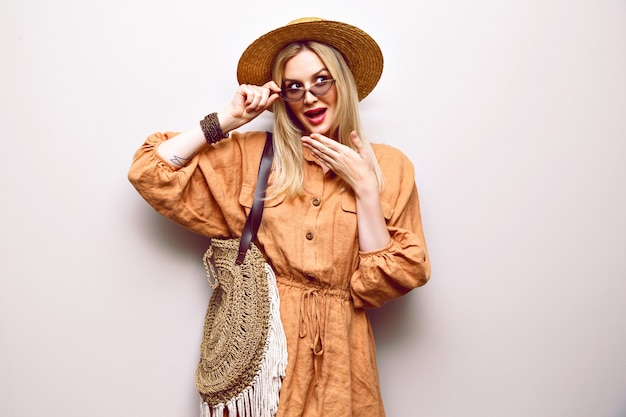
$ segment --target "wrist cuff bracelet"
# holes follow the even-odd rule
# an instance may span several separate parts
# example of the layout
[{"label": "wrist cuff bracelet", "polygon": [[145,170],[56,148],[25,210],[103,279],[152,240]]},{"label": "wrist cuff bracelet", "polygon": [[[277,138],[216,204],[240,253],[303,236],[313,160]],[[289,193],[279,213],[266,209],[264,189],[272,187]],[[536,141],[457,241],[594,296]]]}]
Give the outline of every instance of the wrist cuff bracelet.
[{"label": "wrist cuff bracelet", "polygon": [[229,137],[228,133],[224,134],[221,129],[219,122],[218,117],[216,112],[208,114],[204,119],[200,121],[200,125],[204,134],[206,140],[210,145],[216,143],[225,138]]}]

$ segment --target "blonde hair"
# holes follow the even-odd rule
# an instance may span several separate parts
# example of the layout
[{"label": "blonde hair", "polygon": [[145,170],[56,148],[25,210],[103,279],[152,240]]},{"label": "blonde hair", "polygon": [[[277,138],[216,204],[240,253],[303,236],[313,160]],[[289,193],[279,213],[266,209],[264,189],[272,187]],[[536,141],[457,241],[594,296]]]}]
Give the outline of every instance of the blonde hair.
[{"label": "blonde hair", "polygon": [[[332,78],[336,80],[335,86],[337,93],[336,116],[329,132],[335,132],[337,142],[356,150],[354,145],[350,139],[350,133],[355,130],[374,164],[375,173],[381,190],[383,186],[383,176],[369,141],[363,136],[359,113],[358,93],[352,73],[342,55],[335,49],[328,45],[312,41],[305,41],[291,44],[282,49],[275,58],[272,71],[272,78],[281,87],[284,79],[284,70],[286,62],[304,50],[310,50],[317,54],[328,70]],[[273,106],[274,120],[274,171],[268,191],[268,199],[284,193],[290,196],[295,196],[304,194],[303,156],[301,140],[304,129],[300,123],[283,100],[277,100]]]}]

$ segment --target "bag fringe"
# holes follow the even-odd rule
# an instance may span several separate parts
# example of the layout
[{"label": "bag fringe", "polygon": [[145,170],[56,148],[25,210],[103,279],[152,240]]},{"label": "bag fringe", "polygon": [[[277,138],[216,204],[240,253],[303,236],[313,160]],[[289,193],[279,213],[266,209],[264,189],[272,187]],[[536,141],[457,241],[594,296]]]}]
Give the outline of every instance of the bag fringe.
[{"label": "bag fringe", "polygon": [[224,404],[222,403],[211,406],[205,402],[201,402],[201,417],[223,417],[225,408],[228,412],[229,417],[272,417],[277,414],[280,390],[287,366],[287,347],[286,338],[280,316],[280,301],[275,274],[270,265],[266,263],[265,270],[268,281],[270,305],[270,320],[267,340],[264,350],[264,354],[259,371],[249,386],[235,398],[230,400]]}]

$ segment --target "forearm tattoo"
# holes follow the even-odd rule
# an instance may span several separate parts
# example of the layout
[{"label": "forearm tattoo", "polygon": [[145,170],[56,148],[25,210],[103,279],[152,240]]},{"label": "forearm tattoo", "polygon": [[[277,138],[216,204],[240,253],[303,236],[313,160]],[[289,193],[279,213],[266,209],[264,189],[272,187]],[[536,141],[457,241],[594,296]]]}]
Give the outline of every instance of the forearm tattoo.
[{"label": "forearm tattoo", "polygon": [[174,165],[181,167],[185,166],[189,160],[189,158],[186,158],[174,155],[170,160],[170,162]]}]

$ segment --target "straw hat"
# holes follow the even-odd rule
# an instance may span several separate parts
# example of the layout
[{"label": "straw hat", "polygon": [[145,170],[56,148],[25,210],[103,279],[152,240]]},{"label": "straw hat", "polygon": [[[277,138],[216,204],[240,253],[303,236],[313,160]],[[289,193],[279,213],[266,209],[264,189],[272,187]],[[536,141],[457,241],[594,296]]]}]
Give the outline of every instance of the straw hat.
[{"label": "straw hat", "polygon": [[262,85],[272,79],[271,72],[273,60],[279,51],[290,43],[310,40],[330,45],[339,51],[344,57],[354,76],[360,100],[364,98],[373,90],[380,78],[383,67],[383,57],[379,45],[366,33],[357,27],[341,22],[312,17],[307,17],[295,20],[282,27],[271,31],[260,37],[248,46],[240,58],[237,71],[237,77],[240,84]]}]

